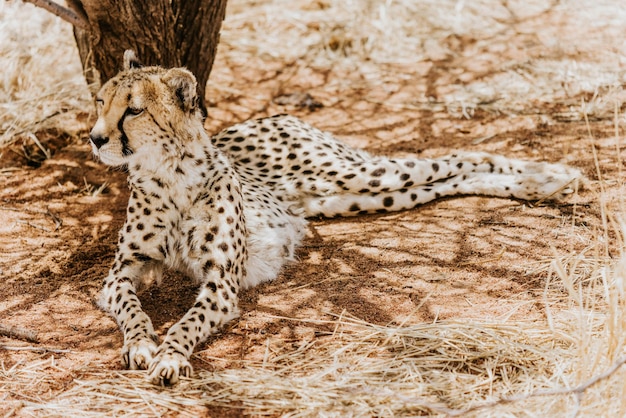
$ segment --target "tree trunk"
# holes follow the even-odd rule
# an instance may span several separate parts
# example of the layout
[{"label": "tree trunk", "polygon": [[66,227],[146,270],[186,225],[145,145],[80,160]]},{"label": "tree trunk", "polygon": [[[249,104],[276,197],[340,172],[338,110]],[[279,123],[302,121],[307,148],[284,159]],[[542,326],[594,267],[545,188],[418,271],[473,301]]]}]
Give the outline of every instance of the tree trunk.
[{"label": "tree trunk", "polygon": [[164,67],[185,67],[194,73],[198,82],[198,92],[201,108],[205,110],[204,100],[206,85],[217,49],[221,24],[225,16],[226,0],[156,0],[148,1],[124,0],[69,0],[67,5],[78,14],[86,17],[89,23],[88,29],[75,28],[74,33],[88,83],[96,90],[106,81],[116,75],[121,68],[123,54],[126,49],[133,49],[141,62],[145,65],[160,65]]}]

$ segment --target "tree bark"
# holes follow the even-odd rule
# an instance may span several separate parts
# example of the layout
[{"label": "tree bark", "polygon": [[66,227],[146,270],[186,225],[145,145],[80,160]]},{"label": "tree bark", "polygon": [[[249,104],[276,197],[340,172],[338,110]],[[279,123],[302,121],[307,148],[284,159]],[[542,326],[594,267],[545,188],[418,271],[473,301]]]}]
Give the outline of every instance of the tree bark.
[{"label": "tree bark", "polygon": [[221,25],[225,15],[226,0],[155,0],[149,1],[125,0],[69,0],[67,6],[78,15],[86,16],[90,28],[85,30],[75,26],[74,32],[87,81],[96,90],[109,79],[116,75],[121,68],[123,54],[126,49],[133,49],[144,65],[160,65],[164,67],[186,67],[196,76],[198,83],[198,95],[202,109],[205,110],[204,100],[206,86],[216,53]]}]

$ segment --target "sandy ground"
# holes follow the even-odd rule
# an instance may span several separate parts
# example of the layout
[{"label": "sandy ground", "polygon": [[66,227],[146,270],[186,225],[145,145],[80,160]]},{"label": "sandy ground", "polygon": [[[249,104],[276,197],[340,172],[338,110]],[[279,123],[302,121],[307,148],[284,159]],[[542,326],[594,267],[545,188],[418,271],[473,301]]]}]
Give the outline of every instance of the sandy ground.
[{"label": "sandy ground", "polygon": [[[199,346],[192,362],[196,369],[236,366],[238,360],[263,358],[268,343],[286,347],[330,330],[324,325],[303,324],[288,318],[327,319],[342,312],[378,325],[492,318],[528,320],[545,317],[543,295],[547,266],[552,258],[586,248],[602,225],[597,197],[597,174],[592,149],[595,145],[603,177],[613,179],[606,183],[610,205],[619,201],[623,139],[615,140],[613,118],[597,118],[588,122],[561,117],[569,104],[591,99],[591,93],[568,98],[569,103],[536,103],[541,113],[508,114],[477,108],[470,119],[451,114],[435,104],[448,85],[479,77],[487,77],[501,65],[483,50],[485,59],[470,64],[466,56],[478,54],[471,39],[452,38],[457,55],[413,66],[390,66],[385,70],[398,73],[397,82],[338,96],[328,86],[348,75],[310,67],[293,70],[261,61],[230,65],[218,60],[209,89],[209,118],[206,128],[212,132],[246,118],[288,112],[337,135],[348,143],[379,154],[436,157],[458,149],[498,152],[516,158],[567,163],[581,169],[590,179],[590,187],[564,202],[535,204],[520,201],[471,196],[440,200],[406,212],[349,219],[312,220],[297,263],[287,267],[276,281],[241,293],[242,316],[227,329]],[[62,375],[53,383],[41,384],[39,397],[59,392],[85,369],[120,369],[121,334],[113,321],[94,304],[101,281],[113,262],[117,233],[124,220],[127,192],[124,172],[107,168],[92,158],[86,135],[94,117],[90,109],[70,122],[81,130],[80,140],[54,130],[38,132],[39,139],[52,154],[46,159],[32,142],[20,141],[3,151],[0,168],[0,323],[37,332],[38,343],[5,336],[0,338],[0,360],[5,366],[49,357],[51,348]],[[168,273],[162,286],[146,288],[138,295],[161,335],[190,307],[196,289],[188,278]],[[308,93],[324,107],[312,109],[280,104],[276,98],[293,93]],[[524,47],[525,36],[507,50],[507,60],[522,61],[541,50]],[[221,83],[241,87],[254,82],[254,99],[214,88]],[[433,106],[396,106],[414,97],[432,98]],[[18,402],[22,395],[16,391],[8,400]],[[16,351],[19,346],[43,351]]]}]

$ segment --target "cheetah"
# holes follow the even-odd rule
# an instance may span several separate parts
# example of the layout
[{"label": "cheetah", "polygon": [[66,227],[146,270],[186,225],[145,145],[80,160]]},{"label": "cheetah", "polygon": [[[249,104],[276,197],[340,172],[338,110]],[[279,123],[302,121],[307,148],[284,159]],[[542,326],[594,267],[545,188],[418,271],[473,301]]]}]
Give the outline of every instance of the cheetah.
[{"label": "cheetah", "polygon": [[[559,199],[570,193],[576,180],[584,178],[578,170],[563,165],[516,160],[486,153],[466,152],[437,159],[391,158],[375,156],[349,146],[294,117],[283,115],[247,121],[209,137],[203,126],[204,116],[197,105],[196,80],[188,69],[141,65],[132,51],[125,52],[123,71],[103,85],[96,98],[98,118],[89,136],[94,155],[106,165],[127,169],[130,192],[126,220],[121,230],[113,264],[103,283],[99,304],[115,318],[123,334],[122,363],[128,369],[146,369],[149,380],[158,385],[172,384],[193,373],[189,358],[196,346],[238,315],[238,291],[274,279],[287,261],[294,260],[294,251],[303,238],[308,217],[352,216],[409,209],[443,196],[475,194],[522,199]],[[164,268],[175,269],[199,281],[200,287],[194,304],[160,341],[136,294],[137,288],[147,276],[159,278]]]}]

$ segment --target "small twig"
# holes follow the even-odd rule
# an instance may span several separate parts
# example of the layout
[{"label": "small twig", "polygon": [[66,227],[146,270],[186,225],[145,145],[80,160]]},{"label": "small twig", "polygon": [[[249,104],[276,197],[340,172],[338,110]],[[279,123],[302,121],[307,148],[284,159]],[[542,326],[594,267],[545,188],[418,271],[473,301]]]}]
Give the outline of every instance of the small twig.
[{"label": "small twig", "polygon": [[46,232],[52,232],[51,230],[43,226],[31,223],[29,221],[21,220],[16,220],[16,223],[25,225],[33,228],[42,230]]},{"label": "small twig", "polygon": [[10,338],[21,339],[29,341],[39,343],[37,332],[35,331],[19,327],[0,324],[0,335],[6,336]]},{"label": "small twig", "polygon": [[46,208],[46,210],[39,209],[21,208],[10,206],[0,206],[0,210],[3,210],[17,212],[22,212],[41,215],[55,216],[57,216],[50,213],[49,208]]},{"label": "small twig", "polygon": [[[62,114],[67,113],[66,109],[64,111],[54,111],[51,113],[29,123],[27,127],[19,130],[12,131],[11,132],[9,128],[6,132],[10,132],[11,135],[16,137],[27,133],[31,130],[47,121],[48,120]],[[22,102],[18,101],[14,101],[12,104],[18,105]],[[40,98],[44,98],[50,95],[42,96]]]},{"label": "small twig", "polygon": [[458,263],[459,266],[467,266],[479,264],[483,264],[487,263],[501,261],[502,257],[506,251],[506,247],[502,246],[501,250],[493,257],[482,259],[475,261],[467,261]]},{"label": "small twig", "polygon": [[495,137],[497,134],[498,133],[494,133],[492,134],[486,135],[472,140],[471,143],[474,145],[476,145]]},{"label": "small twig", "polygon": [[80,19],[88,24],[89,20],[81,1],[79,0],[66,0],[67,7],[71,10],[75,12],[79,19]]},{"label": "small twig", "polygon": [[[8,174],[19,171],[21,169],[18,167],[8,167],[4,168],[1,168],[0,171],[1,174]],[[0,159],[2,156],[2,154],[0,154]]]},{"label": "small twig", "polygon": [[533,206],[538,206],[545,202],[545,201],[550,199],[554,196],[562,191],[571,185],[574,184],[575,190],[578,190],[579,179],[580,178],[574,178],[550,194],[545,196],[538,200],[534,202]]},{"label": "small twig", "polygon": [[41,151],[44,155],[46,159],[50,159],[52,155],[51,150],[42,145],[38,138],[31,132],[29,132],[26,136],[32,140]]},{"label": "small twig", "polygon": [[15,351],[27,351],[45,353],[71,353],[71,350],[63,349],[59,349],[44,347],[20,346],[12,346],[0,345],[0,350]]},{"label": "small twig", "polygon": [[42,8],[68,22],[74,26],[84,30],[89,30],[89,24],[85,17],[78,14],[73,10],[60,5],[50,0],[25,0],[31,3],[38,7]]},{"label": "small twig", "polygon": [[51,212],[49,208],[47,208],[46,215],[50,216],[55,224],[55,231],[57,231],[63,224],[63,220],[56,214]]},{"label": "small twig", "polygon": [[[55,225],[55,231],[59,229],[63,225],[63,221],[61,217],[54,213],[47,207],[45,211],[37,209],[21,208],[12,207],[6,206],[0,206],[0,210],[12,211],[17,212],[22,212],[41,215],[45,215],[51,218]],[[28,221],[20,220],[19,219],[18,223],[22,223],[32,227],[43,229],[49,231],[43,227],[40,227],[36,225],[28,223]]]}]

